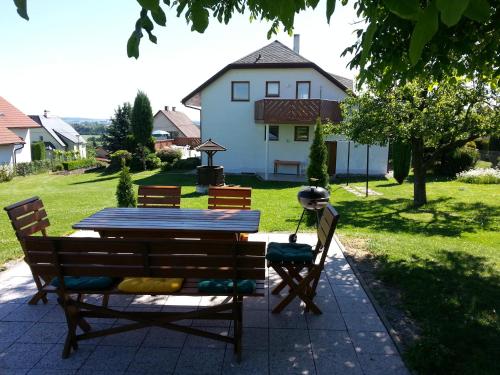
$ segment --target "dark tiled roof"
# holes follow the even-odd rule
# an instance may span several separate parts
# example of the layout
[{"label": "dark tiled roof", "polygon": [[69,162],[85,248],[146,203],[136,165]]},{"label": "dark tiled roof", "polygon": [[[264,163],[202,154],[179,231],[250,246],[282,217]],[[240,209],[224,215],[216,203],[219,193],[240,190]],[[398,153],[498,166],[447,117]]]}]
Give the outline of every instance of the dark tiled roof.
[{"label": "dark tiled roof", "polygon": [[61,119],[61,118],[53,116],[37,115],[28,116],[39,124],[62,146],[66,146],[67,144],[66,139],[75,144],[82,143],[86,143],[84,139],[72,126]]},{"label": "dark tiled roof", "polygon": [[185,137],[190,138],[200,138],[200,129],[191,121],[187,115],[182,112],[178,111],[169,111],[161,110],[160,112],[164,114],[171,123],[179,129],[179,131],[183,133]]},{"label": "dark tiled roof", "polygon": [[352,80],[328,73],[316,64],[298,54],[278,41],[275,41],[262,48],[228,65],[222,69],[181,100],[184,105],[196,107],[201,107],[201,99],[200,92],[206,87],[228,71],[232,69],[244,69],[267,68],[279,69],[296,68],[311,68],[317,71],[327,79],[344,91],[352,90],[353,84]]},{"label": "dark tiled roof", "polygon": [[353,80],[348,78],[337,75],[330,73],[329,73],[331,76],[348,88],[348,89],[353,90],[354,83]]},{"label": "dark tiled roof", "polygon": [[277,40],[268,45],[232,63],[235,64],[278,64],[309,63],[311,62],[283,44]]}]

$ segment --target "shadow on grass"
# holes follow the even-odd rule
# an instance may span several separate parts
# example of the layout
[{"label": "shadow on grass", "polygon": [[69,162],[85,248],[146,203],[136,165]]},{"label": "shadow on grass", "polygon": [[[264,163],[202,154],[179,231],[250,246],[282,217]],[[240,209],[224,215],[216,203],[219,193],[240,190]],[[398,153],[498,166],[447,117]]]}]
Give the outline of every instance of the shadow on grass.
[{"label": "shadow on grass", "polygon": [[97,178],[90,180],[75,182],[71,183],[70,185],[90,184],[112,180],[117,179],[120,177],[117,175],[110,175],[107,177]]},{"label": "shadow on grass", "polygon": [[418,322],[423,329],[422,336],[405,354],[409,362],[420,374],[500,374],[500,364],[498,358],[500,343],[500,321],[497,313],[500,309],[500,275],[485,258],[471,255],[463,252],[440,251],[435,259],[431,260],[414,256],[411,260],[391,261],[386,256],[375,257],[379,264],[378,276],[385,282],[398,287],[402,292],[404,306]]},{"label": "shadow on grass", "polygon": [[411,199],[396,198],[398,199],[379,198],[372,200],[353,200],[337,202],[333,204],[341,214],[342,218],[339,224],[355,228],[367,228],[374,231],[415,233],[429,235],[436,235],[456,237],[465,232],[475,232],[479,230],[496,230],[493,218],[500,215],[500,208],[479,202],[473,203],[449,203],[452,197],[444,197],[430,201],[423,207],[417,209],[413,207]]}]

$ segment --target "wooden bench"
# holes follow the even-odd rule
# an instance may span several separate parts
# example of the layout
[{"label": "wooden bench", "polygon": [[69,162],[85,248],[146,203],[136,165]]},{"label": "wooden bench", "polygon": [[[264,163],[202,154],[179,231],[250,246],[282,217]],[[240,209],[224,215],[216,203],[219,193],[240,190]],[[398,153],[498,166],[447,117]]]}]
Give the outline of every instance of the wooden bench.
[{"label": "wooden bench", "polygon": [[300,174],[300,161],[296,161],[278,160],[274,160],[274,174],[277,174],[280,166],[296,166],[297,172],[297,176],[301,175]]},{"label": "wooden bench", "polygon": [[181,186],[139,186],[138,192],[137,207],[169,208],[179,208],[181,201]]},{"label": "wooden bench", "polygon": [[[25,247],[26,261],[35,272],[64,280],[64,276],[106,276],[115,278],[138,277],[184,278],[182,289],[174,293],[144,293],[144,295],[227,296],[220,304],[185,312],[173,311],[152,312],[138,311],[122,311],[112,308],[86,302],[74,297],[74,293],[95,294],[106,296],[118,294],[138,294],[121,292],[115,285],[105,290],[70,290],[61,282],[58,288],[48,285],[42,287],[45,292],[58,294],[58,301],[64,310],[68,327],[68,331],[62,355],[66,359],[72,350],[78,348],[78,341],[152,326],[156,326],[225,342],[232,343],[239,360],[241,356],[242,322],[242,309],[243,297],[263,296],[265,289],[265,242],[220,241],[173,239],[129,239],[50,237],[25,237]],[[257,286],[254,292],[245,294],[235,289],[226,293],[203,293],[198,290],[198,279],[224,279],[239,280],[250,279],[256,281]],[[233,322],[234,332],[232,336],[219,335],[199,328],[185,326],[175,323],[185,319],[229,320]],[[122,326],[91,331],[89,326],[86,333],[76,334],[77,324],[84,328],[87,324],[85,318],[116,318],[133,321]]]}]

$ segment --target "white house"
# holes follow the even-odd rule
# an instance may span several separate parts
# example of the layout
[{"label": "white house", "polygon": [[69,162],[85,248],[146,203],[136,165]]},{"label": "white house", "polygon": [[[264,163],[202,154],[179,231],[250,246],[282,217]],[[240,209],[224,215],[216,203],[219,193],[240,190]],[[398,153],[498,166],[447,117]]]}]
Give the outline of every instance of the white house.
[{"label": "white house", "polygon": [[29,117],[34,121],[40,125],[40,127],[32,131],[31,141],[34,142],[41,141],[45,142],[46,147],[50,150],[58,149],[59,150],[77,152],[82,158],[86,158],[86,142],[82,136],[69,124],[58,117],[49,115],[48,111],[44,111],[44,115],[30,115]]},{"label": "white house", "polygon": [[181,138],[200,138],[200,129],[191,121],[187,115],[182,112],[176,110],[176,106],[171,108],[165,105],[165,109],[157,112],[154,117],[153,122],[153,133],[156,131],[167,131],[172,139]]},{"label": "white house", "polygon": [[31,132],[40,126],[2,97],[0,97],[0,164],[6,164],[11,166],[16,163],[31,161]]},{"label": "white house", "polygon": [[[345,98],[353,83],[349,79],[329,73],[299,54],[299,40],[297,34],[294,39],[294,51],[276,41],[228,65],[186,96],[181,102],[188,107],[200,109],[201,137],[203,141],[210,138],[228,149],[215,155],[215,163],[224,166],[225,171],[239,173],[245,172],[262,174],[266,179],[273,172],[277,161],[285,161],[278,165],[277,173],[296,173],[298,163],[300,173],[304,174],[307,167],[309,150],[314,136],[314,127],[317,119],[337,121],[341,120],[339,102]],[[350,173],[366,173],[366,146],[348,142],[341,136],[329,138],[327,144],[329,152],[329,175],[347,173],[348,158]],[[370,146],[369,174],[382,175],[387,172],[388,147]]]}]

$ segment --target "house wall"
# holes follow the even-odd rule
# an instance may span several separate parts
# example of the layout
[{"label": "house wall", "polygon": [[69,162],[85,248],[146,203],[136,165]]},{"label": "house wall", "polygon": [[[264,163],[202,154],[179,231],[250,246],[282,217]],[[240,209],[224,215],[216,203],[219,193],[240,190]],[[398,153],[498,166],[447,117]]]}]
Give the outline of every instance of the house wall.
[{"label": "house wall", "polygon": [[81,158],[86,158],[86,144],[82,143],[78,145],[78,144],[72,142],[65,137],[64,140],[68,146],[62,146],[45,128],[41,127],[39,128],[35,128],[31,129],[31,139],[32,143],[37,142],[41,140],[45,142],[51,142],[54,147],[59,150],[68,151],[75,151],[79,152]]},{"label": "house wall", "polygon": [[26,128],[20,128],[18,129],[14,128],[10,128],[10,130],[23,139],[25,143],[24,147],[20,150],[16,152],[15,159],[16,163],[27,162],[31,162],[31,146],[30,148],[31,140],[31,135],[30,130],[32,129]]},{"label": "house wall", "polygon": [[[266,81],[280,81],[280,99],[296,99],[296,81],[311,81],[311,99],[323,99],[341,101],[347,94],[315,70],[310,68],[299,68],[295,69],[238,69],[229,71],[208,86],[201,92],[202,104],[201,119],[203,140],[210,138],[228,149],[218,153],[214,157],[214,163],[224,166],[225,171],[238,173],[242,172],[265,173],[266,165],[269,173],[273,173],[274,159],[301,161],[301,172],[305,172],[307,167],[309,150],[313,138],[314,126],[310,125],[309,142],[294,142],[294,125],[288,124],[279,125],[279,141],[269,141],[269,156],[266,163],[265,125],[254,121],[254,111],[255,101],[265,98]],[[250,102],[231,102],[231,81],[250,81]],[[362,170],[367,160],[361,160],[361,153],[356,152],[356,157],[351,157],[351,170]],[[296,167],[280,167],[279,173],[296,173]],[[384,150],[373,150],[376,160],[383,160]],[[369,173],[377,174],[382,169],[376,163]],[[342,147],[338,152],[338,163],[343,163]],[[205,154],[202,162],[207,163]]]},{"label": "house wall", "polygon": [[176,138],[175,134],[179,134],[176,136],[183,136],[185,135],[181,132],[180,132],[178,128],[174,126],[170,120],[162,113],[160,112],[154,117],[153,122],[153,131],[160,130],[170,132],[172,137]]},{"label": "house wall", "polygon": [[0,165],[5,164],[9,164],[9,165],[13,163],[12,156],[13,149],[14,145],[0,145]]},{"label": "house wall", "polygon": [[[349,150],[349,174],[366,174],[366,160],[367,146],[350,141],[350,147],[349,147],[347,138],[340,136],[330,136],[325,139],[328,141],[337,141],[337,149],[336,172],[338,174],[347,174],[348,152]],[[388,153],[388,146],[381,146],[371,145],[369,151],[369,175],[384,175],[387,173]]]}]

